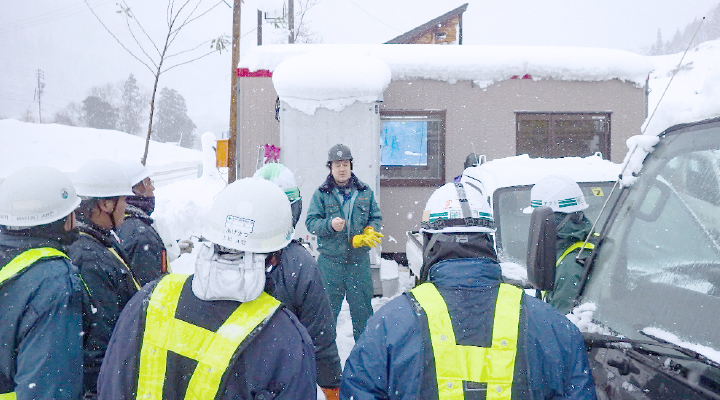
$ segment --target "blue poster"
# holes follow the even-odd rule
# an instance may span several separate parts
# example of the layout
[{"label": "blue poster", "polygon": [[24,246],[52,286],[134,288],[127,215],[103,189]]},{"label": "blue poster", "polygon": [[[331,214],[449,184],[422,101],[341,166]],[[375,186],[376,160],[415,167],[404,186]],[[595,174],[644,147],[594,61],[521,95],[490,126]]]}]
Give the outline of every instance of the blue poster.
[{"label": "blue poster", "polygon": [[384,166],[426,166],[428,162],[428,121],[383,121],[381,163]]}]

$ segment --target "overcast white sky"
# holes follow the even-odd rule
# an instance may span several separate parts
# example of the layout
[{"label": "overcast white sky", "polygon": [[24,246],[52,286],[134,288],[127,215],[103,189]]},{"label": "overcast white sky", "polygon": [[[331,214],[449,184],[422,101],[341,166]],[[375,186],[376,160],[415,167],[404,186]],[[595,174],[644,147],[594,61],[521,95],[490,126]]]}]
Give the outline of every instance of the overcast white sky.
[{"label": "overcast white sky", "polygon": [[[468,1],[469,5],[464,17],[464,44],[503,45],[538,45],[604,47],[640,52],[653,43],[659,27],[666,39],[689,22],[706,14],[720,0],[449,0],[440,2],[428,0],[322,0],[307,15],[310,29],[320,35],[324,43],[383,43]],[[132,72],[144,88],[152,87],[153,77],[145,67],[125,52],[102,27],[82,0],[0,0],[0,118],[18,118],[29,108],[37,119],[38,105],[34,97],[37,84],[37,69],[43,70],[45,87],[42,99],[42,121],[50,120],[55,112],[72,101],[80,103],[87,95],[90,87],[122,81]],[[228,53],[213,55],[170,71],[161,77],[159,87],[175,88],[186,99],[189,114],[201,132],[210,130],[219,135],[228,127],[231,61]],[[181,50],[223,34],[231,35],[232,11],[226,4],[221,4],[175,42],[174,49]],[[163,31],[165,1],[128,0],[136,15],[155,38]],[[121,16],[115,13],[117,0],[87,0],[111,29],[130,44]],[[241,51],[256,42],[257,0],[246,0],[243,7]],[[206,0],[209,6],[218,0]],[[273,39],[267,34],[265,44]],[[266,24],[265,33],[272,30]]]}]

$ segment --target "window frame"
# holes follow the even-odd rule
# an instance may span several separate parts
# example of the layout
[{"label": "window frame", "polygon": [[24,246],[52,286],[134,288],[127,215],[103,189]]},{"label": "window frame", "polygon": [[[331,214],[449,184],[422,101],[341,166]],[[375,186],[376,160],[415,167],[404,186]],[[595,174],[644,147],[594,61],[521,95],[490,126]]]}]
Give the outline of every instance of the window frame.
[{"label": "window frame", "polygon": [[[612,112],[608,111],[566,112],[548,112],[526,111],[516,111],[516,131],[515,135],[516,139],[516,155],[524,154],[528,153],[519,151],[521,138],[520,127],[521,121],[528,120],[544,120],[548,121],[547,146],[544,150],[551,150],[555,145],[555,134],[553,128],[553,122],[559,119],[574,120],[580,120],[585,119],[577,117],[585,117],[602,116],[606,118],[607,124],[607,130],[600,139],[599,147],[604,159],[611,160],[612,120]],[[533,156],[534,157],[555,158],[573,156],[582,156],[575,154],[563,154],[556,157],[551,155]]]},{"label": "window frame", "polygon": [[[382,139],[382,124],[390,117],[424,117],[435,120],[439,120],[440,124],[437,141],[437,161],[435,161],[435,151],[430,148],[430,144],[435,141],[430,139],[431,130],[428,130],[428,167],[414,166],[384,166],[380,160],[380,182],[382,187],[390,187],[407,186],[418,187],[437,186],[445,183],[445,149],[446,127],[446,110],[427,109],[417,110],[395,109],[382,109],[380,112],[380,117],[381,141]],[[402,177],[402,170],[415,170],[425,168],[435,168],[435,162],[437,163],[438,173],[439,176],[430,178],[414,178]],[[387,172],[391,172],[397,176],[388,177]]]}]

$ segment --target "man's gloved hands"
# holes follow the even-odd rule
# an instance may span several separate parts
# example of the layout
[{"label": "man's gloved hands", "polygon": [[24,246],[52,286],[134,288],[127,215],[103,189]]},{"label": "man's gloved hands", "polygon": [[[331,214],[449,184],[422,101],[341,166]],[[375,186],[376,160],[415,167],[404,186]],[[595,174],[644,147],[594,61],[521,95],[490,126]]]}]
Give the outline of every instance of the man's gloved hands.
[{"label": "man's gloved hands", "polygon": [[381,243],[381,239],[384,235],[374,230],[373,226],[368,226],[363,229],[363,234],[355,235],[352,239],[352,245],[354,248],[358,248],[362,246],[372,247],[376,247]]},{"label": "man's gloved hands", "polygon": [[192,252],[194,245],[193,241],[189,239],[181,239],[177,241],[178,245],[181,254],[190,253]]},{"label": "man's gloved hands", "polygon": [[326,399],[329,400],[339,400],[339,388],[322,388],[321,386],[321,389],[324,394]]}]

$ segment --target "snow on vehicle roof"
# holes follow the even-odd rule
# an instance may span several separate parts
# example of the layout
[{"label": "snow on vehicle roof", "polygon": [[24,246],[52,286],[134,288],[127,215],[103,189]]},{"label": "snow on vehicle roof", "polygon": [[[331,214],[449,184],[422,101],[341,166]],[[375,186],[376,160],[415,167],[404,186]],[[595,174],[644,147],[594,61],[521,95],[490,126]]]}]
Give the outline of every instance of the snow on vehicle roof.
[{"label": "snow on vehicle roof", "polygon": [[644,86],[648,75],[654,66],[645,57],[631,52],[611,49],[550,46],[487,46],[465,45],[459,46],[384,44],[361,45],[339,44],[281,44],[255,47],[248,50],[237,66],[252,71],[264,70],[273,71],[286,59],[302,54],[314,52],[354,53],[378,58],[387,64],[394,80],[421,79],[432,79],[454,83],[461,80],[471,81],[483,88],[497,82],[528,74],[533,80],[549,79],[575,81],[600,81],[616,79],[632,82],[639,86]]},{"label": "snow on vehicle roof", "polygon": [[524,155],[502,158],[489,161],[476,167],[467,168],[463,174],[482,183],[487,195],[491,195],[494,191],[500,188],[528,185],[532,185],[544,178],[551,175],[565,175],[578,182],[617,181],[621,165],[603,159],[598,155],[586,157],[541,158],[530,158],[526,153]]},{"label": "snow on vehicle roof", "polygon": [[623,163],[627,168],[623,173],[622,184],[627,187],[634,183],[645,159],[659,141],[658,135],[668,128],[678,124],[699,121],[720,115],[720,70],[716,67],[720,61],[720,40],[712,40],[700,44],[685,54],[681,53],[659,56],[647,57],[654,67],[649,79],[648,107],[651,117],[646,120],[643,126],[644,135],[635,136],[628,139],[627,144],[629,150]]}]

